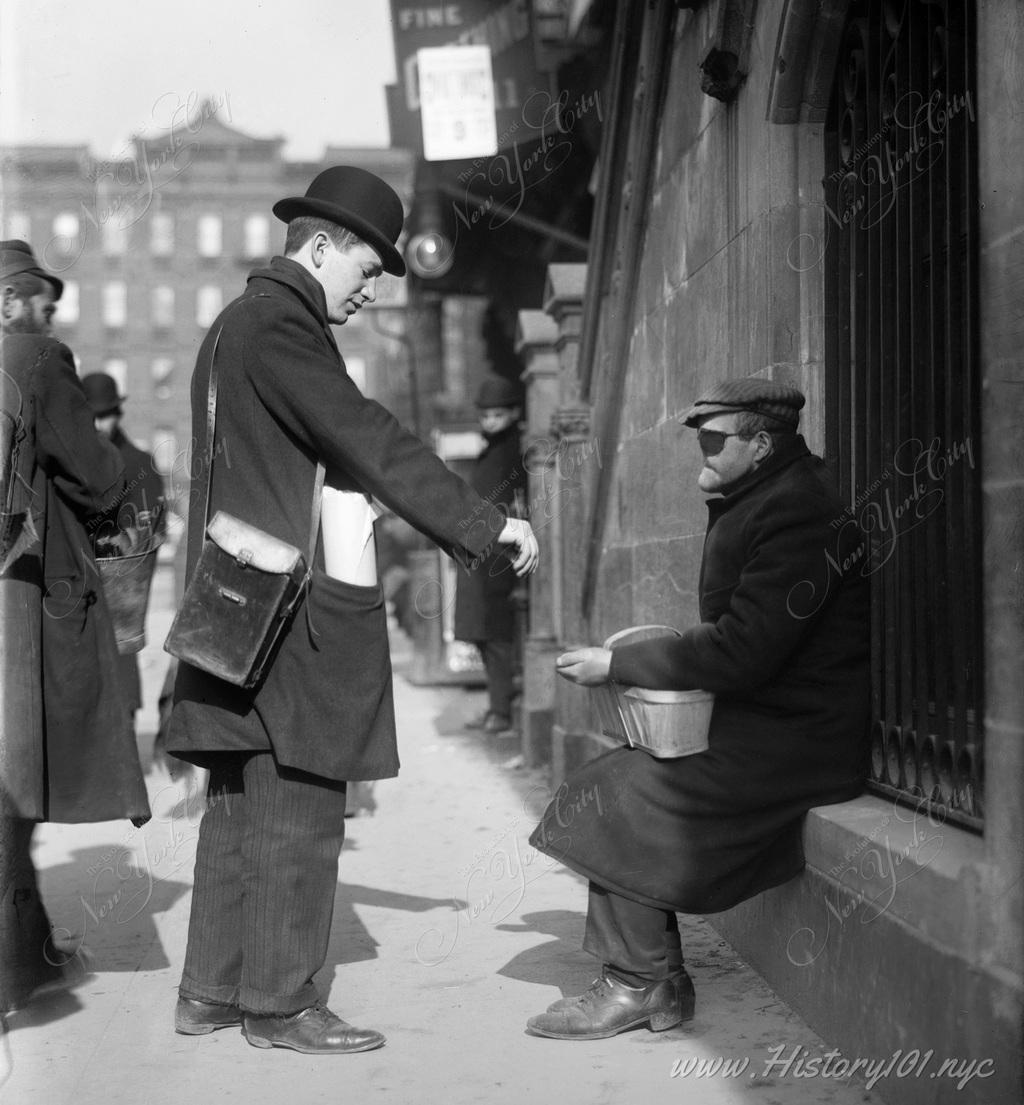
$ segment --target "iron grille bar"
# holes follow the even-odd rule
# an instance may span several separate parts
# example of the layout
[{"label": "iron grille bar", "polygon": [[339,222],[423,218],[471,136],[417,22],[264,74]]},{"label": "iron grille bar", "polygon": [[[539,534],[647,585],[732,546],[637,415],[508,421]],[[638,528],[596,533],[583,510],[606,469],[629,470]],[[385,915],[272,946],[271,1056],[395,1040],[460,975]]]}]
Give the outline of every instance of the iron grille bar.
[{"label": "iron grille bar", "polygon": [[973,0],[853,0],[845,31],[825,141],[829,236],[826,248],[826,354],[829,376],[828,449],[871,544],[872,787],[977,829],[982,826],[981,691],[980,513],[977,368],[976,147],[973,107],[975,39]]}]

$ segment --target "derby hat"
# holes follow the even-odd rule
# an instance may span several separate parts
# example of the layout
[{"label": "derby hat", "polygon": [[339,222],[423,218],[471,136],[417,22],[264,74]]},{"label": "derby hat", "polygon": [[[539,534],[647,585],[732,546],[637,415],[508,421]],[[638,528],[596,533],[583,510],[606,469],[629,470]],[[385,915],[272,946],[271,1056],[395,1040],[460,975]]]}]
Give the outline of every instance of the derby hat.
[{"label": "derby hat", "polygon": [[280,200],[272,208],[273,214],[286,223],[298,217],[309,216],[324,218],[353,232],[380,253],[385,271],[401,277],[406,273],[405,263],[395,244],[402,230],[404,215],[402,203],[396,192],[381,178],[361,168],[349,166],[334,166],[318,174],[302,197],[291,197]]},{"label": "derby hat", "polygon": [[764,415],[779,424],[780,432],[787,429],[795,431],[799,422],[799,412],[805,404],[805,396],[794,387],[754,377],[721,381],[693,403],[695,404],[679,419],[685,426],[697,427],[704,418],[720,413],[749,412]]},{"label": "derby hat", "polygon": [[82,378],[81,383],[86,395],[87,402],[94,416],[101,416],[120,411],[121,405],[127,396],[119,395],[116,381],[108,374],[98,372],[86,375]]},{"label": "derby hat", "polygon": [[506,378],[495,375],[490,375],[483,380],[478,390],[475,402],[476,407],[481,409],[519,406],[522,402],[522,395],[521,390],[516,383]]},{"label": "derby hat", "polygon": [[23,274],[34,275],[50,283],[54,289],[54,302],[61,298],[64,286],[63,282],[40,267],[29,244],[22,240],[13,239],[0,241],[0,280]]}]

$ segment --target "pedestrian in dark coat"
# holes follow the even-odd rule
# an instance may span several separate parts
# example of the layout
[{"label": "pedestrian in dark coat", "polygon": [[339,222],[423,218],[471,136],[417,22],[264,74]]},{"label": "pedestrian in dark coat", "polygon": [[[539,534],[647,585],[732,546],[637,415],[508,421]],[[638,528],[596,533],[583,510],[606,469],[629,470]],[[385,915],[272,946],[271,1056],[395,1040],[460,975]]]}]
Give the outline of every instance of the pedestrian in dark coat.
[{"label": "pedestrian in dark coat", "polygon": [[[223,312],[201,347],[192,389],[193,425],[198,442],[190,502],[188,572],[195,568],[203,536],[207,480],[212,468],[210,512],[226,511],[305,551],[309,544],[316,464],[324,463],[333,504],[343,500],[350,523],[338,533],[325,502],[310,591],[256,690],[241,690],[182,662],[179,668],[168,745],[171,753],[210,768],[210,800],[200,830],[189,937],[176,1014],[176,1031],[196,1035],[241,1022],[250,1044],[320,1054],[367,1050],[384,1043],[381,1033],[350,1027],[320,1003],[312,978],[325,962],[344,823],[346,781],[390,777],[398,771],[384,598],[373,567],[371,495],[454,555],[469,559],[483,555],[496,542],[516,549],[514,567],[527,572],[536,564],[536,542],[526,522],[510,522],[479,497],[380,405],[364,397],[348,375],[329,325],[343,323],[375,297],[375,280],[383,270],[403,276],[404,264],[394,245],[404,221],[401,202],[389,185],[362,169],[337,166],[318,175],[305,195],[278,202],[273,212],[289,224],[284,255],[251,274],[246,292]],[[209,373],[215,345],[217,373],[216,441],[205,441]],[[351,568],[328,572],[327,551]]]},{"label": "pedestrian in dark coat", "polygon": [[[110,555],[111,545],[118,550],[114,555],[126,555],[131,552],[148,550],[158,544],[166,528],[163,481],[151,455],[138,448],[125,434],[121,425],[125,396],[119,394],[116,380],[107,373],[90,373],[81,379],[97,430],[109,438],[120,454],[124,468],[125,488],[115,504],[89,526],[96,556]],[[122,690],[133,728],[135,712],[142,707],[139,665],[137,653],[124,653],[118,658]]]},{"label": "pedestrian in dark coat", "polygon": [[[488,680],[488,707],[479,718],[471,720],[465,727],[500,733],[510,726],[515,656],[516,617],[511,594],[517,582],[506,557],[496,555],[457,573],[454,637],[473,643],[481,654]],[[521,454],[519,427],[522,410],[519,388],[511,381],[493,375],[482,382],[476,400],[485,447],[474,463],[468,481],[481,498],[514,517],[525,512],[526,473]]]},{"label": "pedestrian in dark coat", "polygon": [[[677,638],[665,637],[613,649],[585,649],[559,656],[559,673],[586,686],[604,682],[672,690],[704,689],[716,694],[706,752],[674,759],[656,759],[643,750],[621,747],[590,761],[563,784],[530,841],[592,880],[586,947],[603,958],[606,971],[587,1015],[561,1008],[530,1021],[533,1032],[564,1038],[611,1035],[638,1022],[664,1028],[693,1012],[692,987],[682,968],[674,912],[719,912],[798,874],[803,868],[801,823],[808,808],[855,798],[862,788],[866,765],[869,683],[866,561],[864,539],[849,517],[822,460],[811,455],[795,428],[804,397],[794,389],[753,379],[723,383],[689,411],[686,424],[697,426],[705,460],[699,486],[723,495],[711,500],[699,586],[701,623]],[[623,985],[632,993],[613,1015],[608,1006]]]},{"label": "pedestrian in dark coat", "polygon": [[0,286],[3,335],[0,341],[0,497],[3,503],[0,531],[0,650],[3,659],[0,708],[0,1010],[22,1003],[38,985],[62,978],[68,959],[53,944],[30,856],[32,828],[37,821],[82,822],[129,818],[140,825],[150,814],[134,740],[127,726],[118,684],[116,643],[87,533],[88,521],[109,505],[124,485],[118,453],[97,435],[69,349],[49,336],[53,307],[63,284],[39,268],[25,242],[0,242]]}]

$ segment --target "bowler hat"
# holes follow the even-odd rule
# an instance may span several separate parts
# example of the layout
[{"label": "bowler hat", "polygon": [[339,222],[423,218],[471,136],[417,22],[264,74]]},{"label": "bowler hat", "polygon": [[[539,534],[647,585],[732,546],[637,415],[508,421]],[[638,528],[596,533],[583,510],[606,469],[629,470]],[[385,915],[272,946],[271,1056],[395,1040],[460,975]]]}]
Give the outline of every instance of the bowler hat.
[{"label": "bowler hat", "polygon": [[475,403],[476,407],[483,409],[495,407],[512,407],[520,405],[522,401],[521,391],[515,383],[507,378],[491,375],[483,380],[478,391]]},{"label": "bowler hat", "polygon": [[286,223],[298,217],[309,216],[324,218],[351,230],[380,253],[385,271],[398,276],[405,276],[406,266],[394,244],[401,233],[404,217],[402,203],[396,192],[381,178],[361,168],[349,166],[334,166],[323,171],[312,181],[304,197],[291,197],[280,200],[272,208],[274,215]]},{"label": "bowler hat", "polygon": [[92,412],[96,416],[101,416],[119,411],[122,403],[128,397],[118,394],[117,384],[113,377],[104,373],[92,373],[83,377],[81,382],[86,394],[86,398]]},{"label": "bowler hat", "polygon": [[794,387],[754,377],[722,381],[715,385],[692,405],[680,420],[684,425],[694,427],[707,417],[718,413],[750,412],[766,416],[778,424],[780,430],[796,430],[799,420],[799,412],[805,403],[805,396]]},{"label": "bowler hat", "polygon": [[48,273],[39,266],[28,243],[22,240],[13,239],[0,241],[0,280],[22,274],[34,275],[49,282],[54,287],[54,301],[60,300],[63,290],[63,281]]}]

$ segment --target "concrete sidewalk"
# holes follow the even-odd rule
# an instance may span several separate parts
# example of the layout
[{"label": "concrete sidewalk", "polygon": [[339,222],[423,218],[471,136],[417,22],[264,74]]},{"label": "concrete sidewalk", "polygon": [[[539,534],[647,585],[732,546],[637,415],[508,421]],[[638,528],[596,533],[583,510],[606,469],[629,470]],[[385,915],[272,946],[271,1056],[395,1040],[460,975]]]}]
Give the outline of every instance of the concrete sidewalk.
[{"label": "concrete sidewalk", "polygon": [[[126,822],[79,826],[45,825],[37,833],[36,860],[52,921],[90,949],[94,971],[76,990],[41,1000],[10,1017],[0,1056],[0,1100],[6,1105],[174,1105],[194,1101],[244,1101],[250,1104],[373,1101],[406,1105],[630,1103],[857,1103],[881,1101],[860,1082],[807,1074],[809,1060],[829,1050],[699,918],[683,918],[684,946],[699,998],[694,1022],[658,1035],[642,1029],[606,1041],[566,1042],[529,1037],[524,1022],[557,997],[582,990],[596,973],[594,961],[580,950],[586,902],[584,881],[528,847],[526,840],[551,791],[541,777],[501,766],[515,752],[514,742],[486,743],[461,731],[462,720],[479,709],[481,695],[413,687],[398,676],[396,690],[403,769],[400,778],[376,784],[376,815],[348,820],[328,963],[318,980],[333,1009],[354,1024],[383,1030],[389,1042],[379,1051],[329,1058],[255,1049],[234,1028],[194,1039],[173,1033],[173,1012],[187,928],[194,849],[204,798],[196,779],[173,782],[158,768],[147,775],[155,818],[138,832]],[[165,614],[153,614],[144,664],[147,699],[140,743],[151,744],[154,697],[162,676]],[[720,1056],[740,1064],[734,1076],[714,1066]],[[396,669],[408,659],[396,641]]]}]

